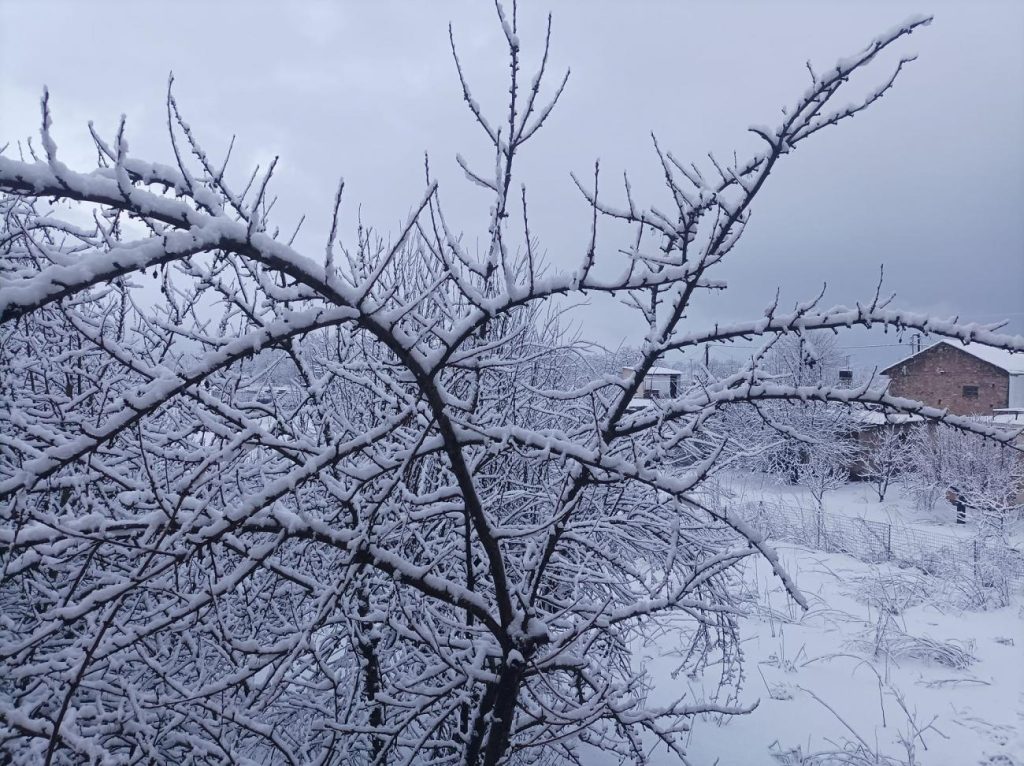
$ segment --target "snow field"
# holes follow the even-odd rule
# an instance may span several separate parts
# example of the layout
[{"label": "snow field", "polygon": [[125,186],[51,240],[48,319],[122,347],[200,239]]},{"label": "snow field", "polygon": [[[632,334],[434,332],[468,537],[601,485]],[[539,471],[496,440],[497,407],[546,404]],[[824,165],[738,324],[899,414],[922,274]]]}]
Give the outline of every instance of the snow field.
[{"label": "snow field", "polygon": [[[744,572],[748,614],[740,621],[746,673],[740,703],[759,705],[752,714],[721,721],[696,721],[687,750],[692,764],[815,766],[834,764],[913,764],[917,766],[1021,765],[1019,707],[1024,681],[1024,599],[1018,590],[1010,606],[990,611],[968,611],[954,605],[946,585],[916,571],[889,565],[869,565],[841,554],[827,554],[796,547],[778,546],[781,560],[807,598],[811,607],[804,613],[786,594],[763,560],[750,558]],[[648,703],[665,704],[689,688],[697,698],[709,693],[700,680],[673,673],[680,663],[678,648],[668,635],[642,647],[640,654],[655,683]],[[666,753],[654,763],[675,763]]]}]

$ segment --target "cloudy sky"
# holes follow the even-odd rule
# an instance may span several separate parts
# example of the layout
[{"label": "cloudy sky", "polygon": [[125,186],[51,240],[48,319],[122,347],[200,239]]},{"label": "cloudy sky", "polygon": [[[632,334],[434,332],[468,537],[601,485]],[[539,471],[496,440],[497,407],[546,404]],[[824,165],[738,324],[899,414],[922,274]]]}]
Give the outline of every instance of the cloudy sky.
[{"label": "cloudy sky", "polygon": [[[559,108],[522,157],[521,176],[530,196],[531,226],[554,266],[571,268],[586,250],[588,210],[569,178],[570,170],[587,176],[599,157],[608,180],[629,169],[635,195],[646,203],[665,203],[649,133],[681,159],[749,152],[756,147],[746,127],[773,122],[807,85],[806,59],[822,69],[914,13],[935,14],[935,22],[902,43],[898,52],[919,54],[892,91],[869,112],[815,137],[782,162],[757,203],[745,238],[721,272],[731,289],[698,305],[688,319],[696,329],[712,320],[758,316],[780,287],[785,304],[814,295],[828,282],[826,304],[848,303],[871,296],[881,263],[902,307],[988,322],[1008,317],[1012,332],[1024,332],[1024,2],[587,3],[523,1],[520,10],[520,34],[528,55],[536,55],[548,8],[554,12],[552,75],[573,70]],[[484,107],[500,108],[507,86],[501,32],[490,3],[179,3],[27,2],[0,0],[0,145],[38,132],[38,99],[45,84],[51,89],[56,135],[66,162],[83,168],[93,161],[85,123],[112,134],[121,113],[127,114],[131,154],[170,163],[163,101],[169,71],[186,118],[216,157],[235,133],[238,174],[279,154],[277,223],[286,230],[306,213],[303,244],[321,253],[335,184],[346,178],[346,225],[353,228],[357,213],[382,230],[394,230],[423,192],[423,154],[428,151],[447,206],[470,242],[485,238],[488,197],[466,181],[453,160],[457,152],[484,169],[490,160],[486,145],[463,104],[446,37],[450,21],[471,83]],[[575,315],[583,334],[610,345],[638,340],[638,324],[622,306],[595,303]],[[870,70],[850,94],[865,92],[888,74],[892,55]],[[857,357],[884,362],[903,355],[902,348],[850,349]],[[843,340],[850,347],[893,344],[892,336],[858,333]],[[625,234],[611,227],[601,230],[604,249],[613,254]]]}]

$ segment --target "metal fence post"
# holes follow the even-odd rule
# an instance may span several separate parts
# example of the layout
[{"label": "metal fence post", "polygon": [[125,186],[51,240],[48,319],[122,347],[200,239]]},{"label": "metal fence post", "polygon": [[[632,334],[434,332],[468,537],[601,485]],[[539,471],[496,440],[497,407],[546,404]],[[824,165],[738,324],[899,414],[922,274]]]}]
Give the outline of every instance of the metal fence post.
[{"label": "metal fence post", "polygon": [[886,538],[886,549],[887,559],[890,560],[892,559],[892,550],[891,543],[892,525],[887,523],[886,527],[887,531]]}]

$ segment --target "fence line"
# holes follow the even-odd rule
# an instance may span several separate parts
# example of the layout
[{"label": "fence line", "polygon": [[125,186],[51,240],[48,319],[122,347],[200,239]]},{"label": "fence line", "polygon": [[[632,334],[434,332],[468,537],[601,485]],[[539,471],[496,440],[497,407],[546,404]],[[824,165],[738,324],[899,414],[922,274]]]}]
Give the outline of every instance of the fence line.
[{"label": "fence line", "polygon": [[931,532],[900,525],[832,514],[814,509],[768,501],[744,502],[739,509],[750,524],[769,539],[794,543],[828,552],[844,553],[867,562],[889,561],[913,566],[929,574],[950,577],[965,577],[982,582],[1014,582],[1024,585],[1024,553],[1000,542]]}]

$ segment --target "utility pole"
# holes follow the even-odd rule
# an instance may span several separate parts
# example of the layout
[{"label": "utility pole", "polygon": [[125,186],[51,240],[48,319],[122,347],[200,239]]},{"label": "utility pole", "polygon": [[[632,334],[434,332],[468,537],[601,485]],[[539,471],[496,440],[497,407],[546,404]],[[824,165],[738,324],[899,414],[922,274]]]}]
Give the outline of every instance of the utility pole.
[{"label": "utility pole", "polygon": [[803,381],[803,371],[805,363],[804,348],[805,341],[802,334],[799,338],[797,374],[797,386],[802,385]]}]

